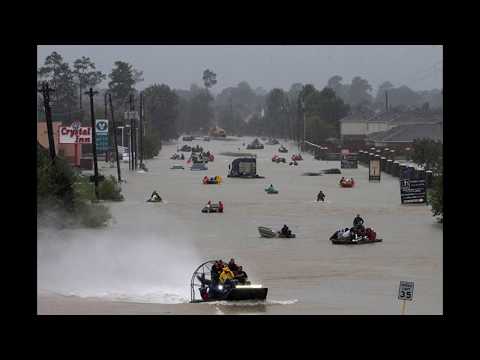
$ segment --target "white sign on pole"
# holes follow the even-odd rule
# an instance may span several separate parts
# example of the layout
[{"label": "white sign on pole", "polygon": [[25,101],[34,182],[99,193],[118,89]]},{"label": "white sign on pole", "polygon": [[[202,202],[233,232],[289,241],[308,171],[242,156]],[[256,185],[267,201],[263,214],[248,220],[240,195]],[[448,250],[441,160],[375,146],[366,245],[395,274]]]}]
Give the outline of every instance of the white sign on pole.
[{"label": "white sign on pole", "polygon": [[96,134],[108,134],[108,120],[102,119],[97,119],[96,122]]},{"label": "white sign on pole", "polygon": [[411,301],[413,300],[414,282],[400,281],[398,297],[399,300],[406,300]]},{"label": "white sign on pole", "polygon": [[136,120],[140,117],[139,116],[137,111],[126,111],[124,114],[126,120],[128,120],[132,119]]},{"label": "white sign on pole", "polygon": [[80,127],[76,129],[71,126],[64,126],[59,128],[59,144],[92,144],[92,127]]}]

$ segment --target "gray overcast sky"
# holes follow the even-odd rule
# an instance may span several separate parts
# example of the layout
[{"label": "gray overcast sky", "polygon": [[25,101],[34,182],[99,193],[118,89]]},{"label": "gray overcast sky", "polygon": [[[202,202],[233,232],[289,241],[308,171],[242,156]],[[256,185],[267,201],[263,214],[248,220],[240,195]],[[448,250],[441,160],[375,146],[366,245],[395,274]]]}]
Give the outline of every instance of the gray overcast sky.
[{"label": "gray overcast sky", "polygon": [[[415,90],[427,90],[443,87],[443,61],[442,46],[434,45],[290,45],[283,46],[258,45],[61,45],[38,46],[38,66],[42,65],[45,59],[51,52],[56,51],[62,55],[64,59],[72,65],[74,60],[82,56],[90,57],[96,64],[98,69],[108,74],[117,60],[125,61],[144,72],[144,81],[136,87],[141,89],[154,83],[164,83],[176,89],[188,89],[193,82],[202,85],[202,73],[207,67],[217,74],[217,84],[212,91],[216,93],[229,86],[234,86],[241,81],[246,81],[254,88],[261,86],[267,90],[277,87],[287,90],[293,82],[312,83],[319,89],[323,88],[332,75],[342,75],[344,83],[349,83],[354,76],[360,76],[367,79],[373,87],[373,95],[381,82],[389,80],[396,86],[406,85]],[[107,82],[101,85],[106,86]]]}]

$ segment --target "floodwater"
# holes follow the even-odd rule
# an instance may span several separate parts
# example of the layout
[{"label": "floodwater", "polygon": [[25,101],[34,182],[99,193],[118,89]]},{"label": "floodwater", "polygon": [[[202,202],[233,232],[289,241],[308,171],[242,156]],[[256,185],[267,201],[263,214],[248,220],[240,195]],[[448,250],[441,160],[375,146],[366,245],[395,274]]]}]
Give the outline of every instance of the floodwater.
[{"label": "floodwater", "polygon": [[[123,163],[123,174],[127,181],[123,186],[124,202],[108,203],[114,219],[107,228],[99,230],[55,230],[38,226],[38,313],[103,314],[400,314],[402,304],[397,298],[399,281],[415,281],[414,299],[406,305],[406,314],[443,314],[443,229],[433,218],[429,207],[424,205],[401,205],[398,179],[383,173],[381,182],[368,182],[368,169],[360,165],[358,169],[342,169],[342,175],[302,176],[302,172],[312,172],[340,166],[339,161],[317,161],[307,153],[297,167],[270,161],[280,145],[267,146],[262,150],[245,150],[241,143],[247,144],[253,139],[245,137],[234,141],[186,142],[190,145],[199,144],[214,153],[215,161],[208,164],[208,171],[191,171],[185,161],[168,159],[178,146],[165,144],[158,158],[147,161],[148,172],[133,172]],[[269,288],[267,302],[251,302],[190,304],[190,279],[195,268],[207,260],[222,258],[227,261],[232,257],[246,270],[252,283],[261,284]],[[339,228],[349,227],[358,212],[385,242],[355,246],[332,245],[328,238]],[[235,157],[218,155],[225,151],[256,152],[258,173],[266,179],[227,179],[228,165]],[[286,223],[296,235],[295,239],[261,239],[256,228],[261,225],[279,229]],[[224,202],[224,214],[203,214],[200,210],[208,200]],[[354,188],[340,188],[337,182],[341,176],[353,177],[356,183]],[[222,185],[202,185],[204,175],[224,177]],[[162,204],[144,202],[155,189],[166,201]],[[278,195],[267,195],[263,189],[271,183],[280,191]],[[116,174],[116,170],[101,162],[100,167],[103,174]],[[292,143],[285,143],[290,151],[283,155],[289,160],[291,154],[299,151]],[[315,202],[319,189],[326,193],[326,202]],[[185,164],[186,170],[169,170],[172,164]]]}]

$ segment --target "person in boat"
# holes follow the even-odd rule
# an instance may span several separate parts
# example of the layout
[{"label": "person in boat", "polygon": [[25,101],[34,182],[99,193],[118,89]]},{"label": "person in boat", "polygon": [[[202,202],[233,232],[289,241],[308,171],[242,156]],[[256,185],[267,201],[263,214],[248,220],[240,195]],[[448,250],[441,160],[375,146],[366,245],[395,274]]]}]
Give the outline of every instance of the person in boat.
[{"label": "person in boat", "polygon": [[291,235],[291,231],[285,223],[281,230],[281,234],[285,236],[289,236]]},{"label": "person in boat", "polygon": [[150,199],[153,201],[162,201],[162,199],[156,190],[154,190],[152,194]]},{"label": "person in boat", "polygon": [[219,278],[220,284],[233,286],[236,283],[232,280],[234,280],[235,276],[228,266],[224,266],[221,273]]},{"label": "person in boat", "polygon": [[183,153],[182,153],[180,158],[182,159],[180,160],[184,160],[185,158]]},{"label": "person in boat", "polygon": [[346,180],[345,177],[341,176],[343,177],[341,178],[340,183],[344,182]]},{"label": "person in boat", "polygon": [[239,266],[236,264],[234,259],[232,258],[231,258],[228,264],[228,268],[234,273],[235,276],[239,270]]},{"label": "person in boat", "polygon": [[219,261],[215,261],[211,269],[211,282],[214,286],[215,285],[219,282],[219,279],[222,267],[221,266]]},{"label": "person in boat", "polygon": [[275,190],[273,186],[273,184],[269,184],[271,185],[267,188],[267,191],[271,192],[269,191],[274,191]]},{"label": "person in boat", "polygon": [[222,201],[219,201],[218,206],[219,212],[223,212],[224,207]]},{"label": "person in boat", "polygon": [[239,266],[235,276],[235,279],[241,284],[246,284],[247,282],[248,276],[244,270],[243,272],[243,267],[241,266]]},{"label": "person in boat", "polygon": [[321,202],[325,201],[325,195],[320,189],[320,191],[317,196],[317,202],[319,201],[323,201]]},{"label": "person in boat", "polygon": [[364,220],[359,216],[361,215],[357,214],[353,221],[353,227],[356,229],[364,229]]},{"label": "person in boat", "polygon": [[345,228],[343,234],[341,236],[342,239],[347,240],[351,240],[352,238],[352,233],[350,229],[349,228]]},{"label": "person in boat", "polygon": [[206,206],[208,211],[209,212],[210,212],[211,206],[211,200],[209,200]]}]

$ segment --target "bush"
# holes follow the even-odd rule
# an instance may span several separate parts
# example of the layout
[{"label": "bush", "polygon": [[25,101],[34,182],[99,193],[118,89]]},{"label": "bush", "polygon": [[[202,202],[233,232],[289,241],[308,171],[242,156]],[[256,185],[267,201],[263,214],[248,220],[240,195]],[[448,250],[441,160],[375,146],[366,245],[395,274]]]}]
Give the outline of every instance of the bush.
[{"label": "bush", "polygon": [[434,178],[433,189],[428,193],[431,195],[429,201],[432,207],[433,216],[439,216],[439,221],[443,223],[443,174],[438,176]]},{"label": "bush", "polygon": [[121,193],[121,188],[118,183],[114,176],[110,175],[109,177],[99,183],[98,192],[99,190],[99,195],[100,199],[105,200],[119,201],[123,201],[125,199]]},{"label": "bush", "polygon": [[82,225],[89,227],[99,227],[103,226],[111,219],[111,215],[108,208],[104,205],[98,204],[80,203],[77,207],[75,212]]}]

